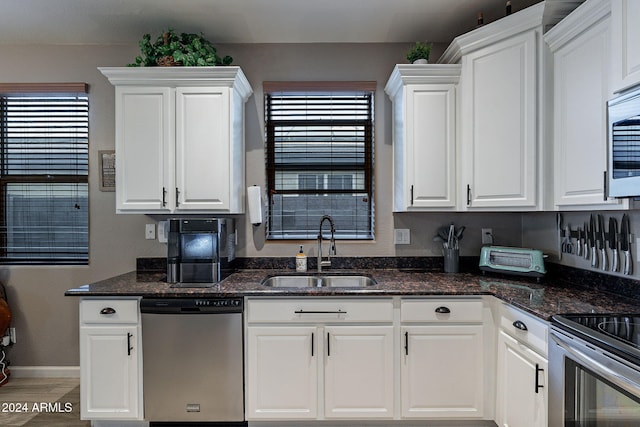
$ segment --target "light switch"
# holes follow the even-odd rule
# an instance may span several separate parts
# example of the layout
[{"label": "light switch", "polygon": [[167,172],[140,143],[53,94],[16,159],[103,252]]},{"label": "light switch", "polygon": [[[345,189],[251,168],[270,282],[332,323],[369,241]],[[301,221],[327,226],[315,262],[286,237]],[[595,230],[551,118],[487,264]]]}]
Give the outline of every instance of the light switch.
[{"label": "light switch", "polygon": [[401,244],[410,244],[410,230],[408,229],[394,229],[394,244],[398,245]]},{"label": "light switch", "polygon": [[155,224],[146,224],[145,229],[145,238],[148,240],[155,240],[156,236]]}]

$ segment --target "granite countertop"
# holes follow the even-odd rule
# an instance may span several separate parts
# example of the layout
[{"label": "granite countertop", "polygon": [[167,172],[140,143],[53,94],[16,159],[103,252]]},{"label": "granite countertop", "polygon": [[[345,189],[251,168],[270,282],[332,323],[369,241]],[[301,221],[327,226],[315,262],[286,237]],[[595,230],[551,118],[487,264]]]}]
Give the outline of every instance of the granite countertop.
[{"label": "granite countertop", "polygon": [[[65,296],[106,296],[121,297],[132,296],[155,297],[183,297],[304,296],[416,296],[492,295],[547,321],[553,314],[568,313],[640,313],[640,301],[610,293],[574,286],[558,280],[545,279],[540,283],[530,279],[467,273],[452,274],[433,272],[406,271],[394,269],[368,270],[364,273],[374,277],[378,284],[364,288],[275,288],[262,285],[261,281],[268,275],[293,274],[291,270],[253,269],[239,271],[210,288],[171,288],[162,275],[141,275],[131,272],[66,291]],[[363,273],[363,271],[338,270],[327,273]]]}]

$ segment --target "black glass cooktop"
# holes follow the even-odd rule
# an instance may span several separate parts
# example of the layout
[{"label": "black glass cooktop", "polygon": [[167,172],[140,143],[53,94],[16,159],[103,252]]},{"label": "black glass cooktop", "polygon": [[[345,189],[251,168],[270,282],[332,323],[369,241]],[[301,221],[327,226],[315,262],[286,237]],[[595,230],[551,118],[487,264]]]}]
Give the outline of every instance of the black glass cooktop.
[{"label": "black glass cooktop", "polygon": [[599,347],[612,352],[628,360],[640,365],[640,314],[565,314],[552,317],[552,325],[571,333]]}]

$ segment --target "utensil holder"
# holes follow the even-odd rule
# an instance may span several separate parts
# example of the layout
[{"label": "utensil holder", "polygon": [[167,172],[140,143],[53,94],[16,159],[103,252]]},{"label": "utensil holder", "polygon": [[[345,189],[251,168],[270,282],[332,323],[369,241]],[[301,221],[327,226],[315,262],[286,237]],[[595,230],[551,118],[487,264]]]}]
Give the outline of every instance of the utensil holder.
[{"label": "utensil holder", "polygon": [[444,258],[444,273],[457,273],[459,270],[459,249],[443,248]]}]

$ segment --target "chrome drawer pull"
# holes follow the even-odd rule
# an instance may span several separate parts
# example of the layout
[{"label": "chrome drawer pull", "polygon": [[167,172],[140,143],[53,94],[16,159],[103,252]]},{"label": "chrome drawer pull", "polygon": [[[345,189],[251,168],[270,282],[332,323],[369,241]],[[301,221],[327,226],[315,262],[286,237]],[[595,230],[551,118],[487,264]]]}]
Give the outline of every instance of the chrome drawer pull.
[{"label": "chrome drawer pull", "polygon": [[441,314],[448,314],[451,312],[449,308],[444,306],[440,306],[442,307],[437,307],[435,310],[436,313]]},{"label": "chrome drawer pull", "polygon": [[116,310],[111,307],[104,307],[100,312],[101,315],[112,315],[116,313]]},{"label": "chrome drawer pull", "polygon": [[335,314],[339,315],[343,314],[347,315],[347,312],[340,309],[333,311],[312,311],[300,310],[294,311],[294,314]]}]

